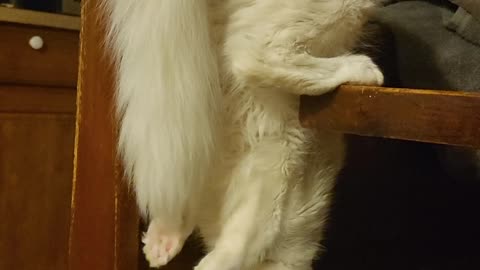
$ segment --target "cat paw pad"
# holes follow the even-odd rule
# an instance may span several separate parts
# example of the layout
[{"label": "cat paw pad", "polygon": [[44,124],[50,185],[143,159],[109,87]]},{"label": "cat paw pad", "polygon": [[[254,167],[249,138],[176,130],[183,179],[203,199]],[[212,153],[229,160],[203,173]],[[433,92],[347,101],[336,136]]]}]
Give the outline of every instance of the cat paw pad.
[{"label": "cat paw pad", "polygon": [[179,253],[183,245],[184,240],[182,235],[179,233],[173,233],[169,231],[163,229],[159,226],[153,222],[149,226],[149,228],[142,238],[142,242],[144,243],[143,251],[148,262],[151,267],[157,268],[165,265]]}]

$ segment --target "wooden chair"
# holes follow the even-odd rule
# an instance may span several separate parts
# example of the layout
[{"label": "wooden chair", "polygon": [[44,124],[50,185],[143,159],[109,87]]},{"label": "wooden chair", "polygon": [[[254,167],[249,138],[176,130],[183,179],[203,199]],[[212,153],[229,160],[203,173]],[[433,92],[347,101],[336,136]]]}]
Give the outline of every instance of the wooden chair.
[{"label": "wooden chair", "polygon": [[[115,152],[116,128],[112,104],[113,90],[112,67],[108,51],[104,50],[103,44],[104,28],[102,16],[94,1],[84,1],[81,34],[81,54],[77,104],[78,102],[75,151],[71,228],[69,246],[69,264],[71,270],[146,269],[140,252],[139,235],[140,223],[132,195],[122,180],[122,172]],[[474,93],[356,86],[341,86],[338,91],[319,97],[302,97],[300,118],[305,127],[313,128],[330,129],[352,134],[473,147],[480,147],[480,95]],[[189,269],[199,254],[189,250],[166,269]]]}]

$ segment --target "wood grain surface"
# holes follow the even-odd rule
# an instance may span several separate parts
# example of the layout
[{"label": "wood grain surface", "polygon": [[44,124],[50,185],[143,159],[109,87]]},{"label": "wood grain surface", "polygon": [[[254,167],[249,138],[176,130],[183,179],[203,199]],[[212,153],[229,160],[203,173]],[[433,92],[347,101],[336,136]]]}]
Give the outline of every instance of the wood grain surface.
[{"label": "wood grain surface", "polygon": [[68,255],[68,234],[69,230],[72,168],[75,118],[73,114],[64,114],[8,113],[0,112],[0,269],[19,269],[58,270],[67,269]]},{"label": "wood grain surface", "polygon": [[301,102],[300,119],[303,125],[308,128],[329,129],[353,134],[443,144],[480,148],[480,94],[471,92],[461,92],[375,87],[345,85],[326,95],[315,97],[302,97]]},{"label": "wood grain surface", "polygon": [[72,88],[64,88],[42,87],[10,85],[0,85],[0,112],[19,113],[64,113],[73,115],[76,111],[76,89]]},{"label": "wood grain surface", "polygon": [[[15,24],[11,23],[0,22],[0,32],[2,36],[0,40],[0,83],[18,84],[44,86],[55,86],[75,88],[77,83],[78,66],[79,32],[48,28]],[[29,44],[29,39],[34,36],[40,36],[44,42],[44,47],[39,50],[32,49]]]},{"label": "wood grain surface", "polygon": [[116,130],[113,111],[113,77],[112,67],[108,55],[104,54],[101,46],[104,35],[104,28],[100,11],[97,6],[98,2],[92,1],[86,1],[83,5],[82,13],[81,42],[77,107],[77,120],[75,152],[71,226],[70,232],[69,261],[70,270],[93,270],[124,269],[133,270],[138,268],[139,234],[139,219],[133,198],[121,178],[122,174],[118,162],[115,148],[116,142]]},{"label": "wood grain surface", "polygon": [[71,16],[67,15],[36,11],[24,9],[14,8],[0,7],[0,21],[22,24],[38,26],[42,26],[52,28],[64,29],[71,30],[80,30],[80,18],[77,16]]}]

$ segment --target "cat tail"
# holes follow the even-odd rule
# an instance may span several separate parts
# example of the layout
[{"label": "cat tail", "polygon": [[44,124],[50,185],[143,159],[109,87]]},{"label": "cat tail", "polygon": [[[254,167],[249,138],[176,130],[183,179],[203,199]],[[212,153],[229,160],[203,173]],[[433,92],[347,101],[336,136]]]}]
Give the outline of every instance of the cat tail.
[{"label": "cat tail", "polygon": [[117,76],[116,106],[120,122],[119,133],[119,150],[123,159],[126,173],[136,192],[138,205],[144,217],[157,218],[173,226],[178,226],[193,216],[193,207],[198,207],[198,201],[214,157],[219,139],[217,121],[220,105],[220,87],[216,56],[210,36],[209,29],[207,0],[104,0],[104,5],[108,19],[108,29],[107,41],[115,56]]}]

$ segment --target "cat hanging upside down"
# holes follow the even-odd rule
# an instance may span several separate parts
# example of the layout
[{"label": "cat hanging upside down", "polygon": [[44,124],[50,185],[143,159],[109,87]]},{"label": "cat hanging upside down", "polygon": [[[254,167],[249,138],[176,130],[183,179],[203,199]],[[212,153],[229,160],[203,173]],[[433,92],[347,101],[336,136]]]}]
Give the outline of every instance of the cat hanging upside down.
[{"label": "cat hanging upside down", "polygon": [[140,211],[150,222],[143,239],[145,256],[153,268],[165,265],[179,252],[188,236],[197,228],[209,252],[197,266],[196,270],[308,270],[317,253],[329,210],[333,184],[344,160],[344,143],[342,135],[327,131],[317,132],[301,128],[298,119],[299,95],[318,95],[328,92],[345,83],[379,85],[383,84],[383,75],[369,57],[351,53],[375,4],[373,0],[104,0],[103,7],[108,15],[109,30],[108,42],[115,55],[118,79],[116,101],[120,123],[119,146],[127,175],[134,187]]}]

